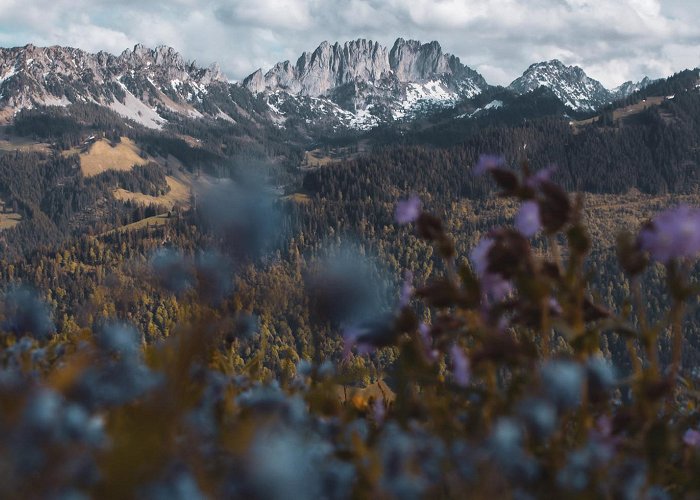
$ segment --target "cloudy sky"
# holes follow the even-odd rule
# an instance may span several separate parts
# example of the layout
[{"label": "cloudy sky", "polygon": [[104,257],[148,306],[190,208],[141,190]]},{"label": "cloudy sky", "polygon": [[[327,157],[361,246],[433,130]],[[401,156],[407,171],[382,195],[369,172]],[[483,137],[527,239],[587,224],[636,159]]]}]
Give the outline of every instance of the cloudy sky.
[{"label": "cloudy sky", "polygon": [[643,76],[662,77],[682,69],[700,66],[700,1],[696,0],[0,0],[0,46],[41,45],[69,45],[92,51],[104,50],[119,53],[137,43],[153,46],[163,44],[175,47],[188,59],[203,65],[218,61],[230,79],[241,79],[259,67],[268,68],[277,61],[289,59],[295,61],[303,50],[313,50],[322,40],[337,41],[367,38],[391,45],[397,37],[412,38],[424,41],[438,40],[446,51],[459,56],[463,62],[482,73],[491,84],[508,84],[532,62],[557,58],[568,64],[579,64],[591,76],[611,87],[630,79],[637,80]]}]

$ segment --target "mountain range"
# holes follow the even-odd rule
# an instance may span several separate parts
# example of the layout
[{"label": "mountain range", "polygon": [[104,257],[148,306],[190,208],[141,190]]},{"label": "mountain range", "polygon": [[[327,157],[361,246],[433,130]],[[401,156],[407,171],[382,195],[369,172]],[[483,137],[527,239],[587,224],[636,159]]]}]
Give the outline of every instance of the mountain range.
[{"label": "mountain range", "polygon": [[[161,128],[173,117],[221,119],[232,122],[253,114],[278,126],[325,130],[369,129],[381,124],[407,122],[434,112],[451,108],[493,89],[480,74],[462,63],[458,57],[444,52],[438,42],[423,43],[399,38],[391,48],[369,40],[360,39],[342,44],[323,42],[312,52],[304,52],[294,64],[288,61],[278,63],[264,73],[260,68],[239,83],[229,83],[216,64],[204,69],[187,61],[172,48],[162,46],[152,49],[139,45],[117,56],[102,52],[94,54],[70,47],[24,47],[0,49],[0,121],[8,121],[18,110],[40,106],[64,106],[78,102],[90,102],[104,106],[149,128]],[[515,96],[526,95],[542,87],[549,89],[572,113],[592,112],[651,83],[648,78],[608,90],[599,82],[587,76],[583,69],[554,60],[533,64],[504,90]],[[503,100],[495,100],[478,109],[483,112],[502,107]],[[250,101],[262,102],[264,106],[251,109]]]}]

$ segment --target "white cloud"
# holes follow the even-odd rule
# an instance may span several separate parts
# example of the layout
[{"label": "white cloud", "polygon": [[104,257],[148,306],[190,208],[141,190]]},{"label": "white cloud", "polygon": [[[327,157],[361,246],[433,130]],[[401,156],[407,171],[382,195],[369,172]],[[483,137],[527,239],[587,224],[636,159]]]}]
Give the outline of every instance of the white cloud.
[{"label": "white cloud", "polygon": [[491,83],[507,84],[533,62],[557,57],[568,64],[578,64],[609,87],[628,79],[638,80],[645,75],[660,77],[700,63],[700,3],[686,0],[486,0],[52,0],[0,0],[0,44],[74,45],[90,51],[105,50],[116,53],[138,42],[151,46],[162,44],[174,46],[186,57],[203,65],[218,61],[231,78],[240,79],[259,67],[267,68],[279,60],[295,60],[304,50],[312,50],[323,40],[340,41],[367,37],[390,46],[397,37],[440,41],[445,50],[459,56],[463,62],[482,72]]}]

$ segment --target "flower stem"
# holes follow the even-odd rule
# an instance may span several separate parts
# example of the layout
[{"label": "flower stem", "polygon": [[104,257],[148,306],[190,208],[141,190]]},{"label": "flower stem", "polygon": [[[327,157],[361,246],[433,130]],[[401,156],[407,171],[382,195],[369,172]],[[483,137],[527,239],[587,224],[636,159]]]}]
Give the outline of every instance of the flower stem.
[{"label": "flower stem", "polygon": [[682,346],[683,342],[682,327],[682,321],[684,310],[684,303],[681,301],[675,301],[671,313],[671,326],[672,348],[672,358],[670,370],[670,378],[673,384],[675,385],[678,374],[681,368],[682,360]]},{"label": "flower stem", "polygon": [[631,282],[634,303],[646,355],[650,364],[650,371],[653,378],[656,378],[660,372],[659,364],[658,343],[653,331],[649,327],[646,315],[646,309],[643,301],[640,279],[636,276]]}]

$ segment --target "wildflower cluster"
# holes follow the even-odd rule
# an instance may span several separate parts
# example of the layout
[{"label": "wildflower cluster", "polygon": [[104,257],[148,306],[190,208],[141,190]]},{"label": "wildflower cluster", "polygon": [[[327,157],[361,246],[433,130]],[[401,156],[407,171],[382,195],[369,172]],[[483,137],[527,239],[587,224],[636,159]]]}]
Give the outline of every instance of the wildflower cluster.
[{"label": "wildflower cluster", "polygon": [[[667,320],[655,325],[645,319],[642,302],[618,315],[595,299],[585,265],[591,244],[583,219],[583,197],[572,198],[553,181],[554,169],[513,171],[501,157],[487,156],[476,163],[474,175],[490,174],[503,193],[520,204],[512,226],[492,229],[466,256],[461,256],[439,217],[429,213],[416,195],[396,206],[395,221],[434,246],[444,264],[428,282],[418,284],[408,270],[392,311],[377,306],[382,285],[371,283],[369,264],[349,247],[322,260],[306,278],[314,311],[338,327],[346,347],[338,362],[298,360],[293,378],[269,379],[262,368],[267,339],[252,316],[226,317],[210,306],[194,317],[184,317],[170,338],[148,343],[142,334],[124,322],[108,322],[64,338],[55,335],[48,309],[36,294],[26,289],[13,289],[3,298],[0,386],[1,496],[62,498],[96,496],[159,498],[414,498],[488,496],[527,498],[580,497],[649,498],[693,497],[700,494],[696,471],[700,463],[700,419],[697,390],[682,368],[682,322],[687,301],[697,293],[688,279],[688,267],[700,249],[700,211],[683,206],[663,213],[634,233],[619,237],[620,264],[636,285],[632,291],[638,297],[639,275],[653,260],[666,267],[672,304]],[[172,248],[153,253],[149,265],[161,286],[175,293],[195,293],[209,306],[233,291],[221,277],[230,273],[231,257],[211,250],[189,260]],[[235,216],[221,211],[233,186],[223,185],[204,203],[223,242],[237,242],[231,254],[249,257],[269,245],[270,232],[262,220],[271,208],[256,197],[237,196]],[[382,356],[391,351],[392,361],[374,384],[363,387],[352,378],[349,361],[352,356]],[[626,338],[632,371],[613,366],[601,344],[607,334]],[[244,367],[229,363],[231,348],[243,341],[258,351]],[[665,367],[659,360],[660,332],[671,331],[671,362]]]}]

